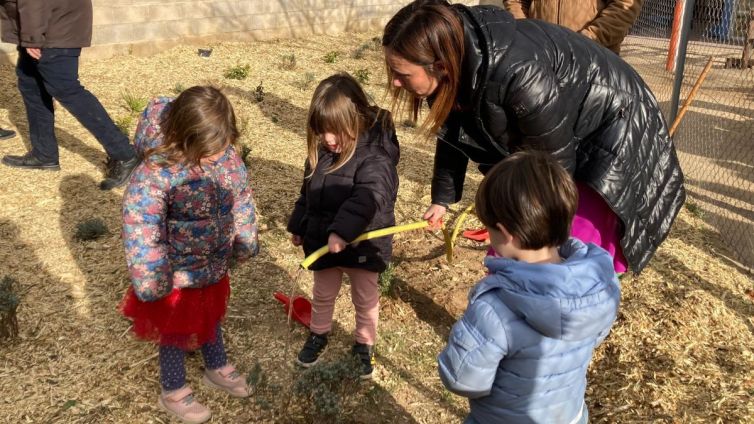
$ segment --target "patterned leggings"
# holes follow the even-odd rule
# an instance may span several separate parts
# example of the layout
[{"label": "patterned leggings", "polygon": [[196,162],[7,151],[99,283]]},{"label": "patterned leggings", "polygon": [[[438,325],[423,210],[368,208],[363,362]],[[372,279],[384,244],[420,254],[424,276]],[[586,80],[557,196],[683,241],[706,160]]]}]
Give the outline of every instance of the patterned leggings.
[{"label": "patterned leggings", "polygon": [[[172,346],[160,346],[159,351],[160,377],[160,381],[163,391],[169,391],[176,390],[184,386],[186,378],[185,365],[185,351],[179,348]],[[227,358],[223,343],[221,326],[218,324],[216,337],[215,341],[201,346],[202,355],[207,369],[212,370],[220,368],[227,364]]]}]

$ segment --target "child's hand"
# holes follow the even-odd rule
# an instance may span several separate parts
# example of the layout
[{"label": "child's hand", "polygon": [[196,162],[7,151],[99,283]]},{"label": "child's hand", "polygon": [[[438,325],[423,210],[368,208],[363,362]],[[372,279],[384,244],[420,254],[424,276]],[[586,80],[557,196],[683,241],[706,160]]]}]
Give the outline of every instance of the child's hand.
[{"label": "child's hand", "polygon": [[291,237],[291,243],[295,246],[301,246],[303,242],[303,238],[302,237],[298,235],[292,234]]},{"label": "child's hand", "polygon": [[346,241],[339,236],[335,233],[330,233],[328,240],[328,248],[330,253],[338,253],[345,249],[347,245]]},{"label": "child's hand", "polygon": [[446,212],[446,207],[436,204],[432,204],[427,210],[422,218],[429,221],[430,224],[428,228],[430,230],[435,231],[440,229],[442,225],[442,218]]}]

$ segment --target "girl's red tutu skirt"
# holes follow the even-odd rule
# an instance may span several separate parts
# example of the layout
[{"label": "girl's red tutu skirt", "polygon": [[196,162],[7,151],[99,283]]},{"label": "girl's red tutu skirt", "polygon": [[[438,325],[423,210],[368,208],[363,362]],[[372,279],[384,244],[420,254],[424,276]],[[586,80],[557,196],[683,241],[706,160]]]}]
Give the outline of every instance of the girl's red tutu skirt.
[{"label": "girl's red tutu skirt", "polygon": [[202,288],[175,288],[169,295],[156,301],[146,302],[139,300],[130,286],[121,304],[121,313],[133,322],[132,331],[137,338],[148,341],[152,341],[162,345],[174,346],[186,350],[194,350],[206,343],[215,341],[218,325],[224,318],[230,293],[229,279],[227,275],[216,283]]}]

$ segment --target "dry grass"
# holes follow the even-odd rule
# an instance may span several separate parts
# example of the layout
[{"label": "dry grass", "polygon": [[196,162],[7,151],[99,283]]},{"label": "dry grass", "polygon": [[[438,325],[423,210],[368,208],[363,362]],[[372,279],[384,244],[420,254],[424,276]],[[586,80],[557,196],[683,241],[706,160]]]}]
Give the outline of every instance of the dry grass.
[{"label": "dry grass", "polygon": [[[131,339],[128,324],[117,312],[117,305],[128,283],[119,233],[121,191],[101,192],[97,187],[105,155],[99,145],[71,116],[59,108],[57,126],[63,170],[59,173],[23,172],[0,166],[0,241],[0,271],[18,280],[20,338],[0,346],[0,422],[169,422],[154,404],[159,389],[155,347]],[[250,172],[260,213],[263,254],[232,272],[234,288],[226,325],[226,341],[231,359],[244,371],[260,363],[271,383],[282,388],[267,411],[257,398],[238,401],[208,390],[199,383],[200,356],[190,355],[187,372],[199,398],[215,410],[215,422],[305,421],[295,403],[282,408],[297,371],[290,364],[305,335],[299,327],[289,331],[281,308],[272,298],[272,291],[288,289],[301,254],[288,243],[284,224],[299,187],[304,157],[303,122],[313,86],[301,85],[306,73],[314,73],[317,81],[338,70],[369,70],[367,90],[379,102],[385,103],[381,84],[385,77],[379,51],[364,49],[355,60],[353,51],[370,41],[372,34],[352,34],[342,37],[321,36],[300,40],[247,44],[217,44],[210,59],[199,58],[194,47],[177,48],[149,58],[121,57],[83,64],[82,81],[117,119],[128,113],[122,106],[121,92],[143,97],[172,93],[175,87],[211,83],[225,87],[245,128],[243,141],[250,149]],[[668,240],[642,277],[623,279],[624,298],[620,319],[609,338],[596,354],[589,376],[588,402],[594,422],[752,422],[754,385],[754,304],[746,292],[754,288],[752,280],[715,254],[722,249],[719,239],[699,219],[684,211]],[[459,422],[466,412],[466,402],[442,389],[434,363],[452,324],[464,308],[467,289],[481,276],[481,247],[464,243],[454,264],[445,263],[441,239],[427,232],[396,236],[395,296],[383,298],[375,382],[364,385],[349,408],[351,422],[430,423]],[[400,200],[397,209],[399,222],[415,221],[428,202],[433,145],[414,137],[414,129],[398,124],[402,148]],[[354,318],[346,288],[337,302],[335,335],[326,357],[330,361],[347,352]],[[26,118],[19,94],[13,88],[0,92],[0,123],[16,125],[28,145]],[[100,217],[111,231],[95,241],[78,241],[74,236],[77,224]],[[247,80],[224,79],[224,70],[239,63],[251,64]],[[27,149],[18,139],[0,143],[0,154],[21,154]],[[5,87],[15,87],[12,66],[4,65],[0,77]],[[470,170],[464,204],[470,200],[480,176]],[[280,66],[282,55],[295,54],[297,67],[289,70]],[[296,291],[309,294],[312,278],[304,273]],[[321,58],[338,46],[338,61],[330,65]],[[253,91],[262,81],[265,97],[257,103]]]}]

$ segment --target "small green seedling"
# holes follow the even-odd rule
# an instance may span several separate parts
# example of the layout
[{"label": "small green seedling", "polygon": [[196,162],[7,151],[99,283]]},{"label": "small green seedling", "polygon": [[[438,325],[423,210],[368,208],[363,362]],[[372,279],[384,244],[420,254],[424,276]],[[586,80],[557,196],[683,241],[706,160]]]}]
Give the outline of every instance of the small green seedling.
[{"label": "small green seedling", "polygon": [[407,128],[416,128],[417,124],[415,120],[411,119],[407,119],[402,122],[402,125]]},{"label": "small green seedling", "polygon": [[370,73],[368,69],[359,69],[354,72],[354,76],[359,83],[363,84],[367,84],[369,80],[370,77]]},{"label": "small green seedling", "polygon": [[14,291],[14,286],[17,285],[17,281],[9,276],[5,276],[0,282],[0,340],[13,338],[18,335],[17,308],[20,302],[18,297]]},{"label": "small green seedling", "polygon": [[116,127],[125,135],[130,138],[130,132],[134,124],[134,120],[133,115],[125,115],[115,120]]},{"label": "small green seedling", "polygon": [[178,95],[184,91],[185,91],[186,87],[181,83],[176,83],[172,89],[173,90],[171,90],[173,94]]},{"label": "small green seedling", "polygon": [[77,224],[76,231],[74,235],[75,239],[82,241],[89,241],[98,239],[109,232],[104,222],[99,218],[91,218]]},{"label": "small green seedling", "polygon": [[281,56],[280,68],[284,69],[285,70],[291,70],[295,69],[297,65],[296,61],[296,57],[295,54],[287,54],[289,55],[285,55]]},{"label": "small green seedling", "polygon": [[327,53],[326,53],[323,59],[325,63],[331,64],[336,62],[338,58],[339,54],[339,52],[335,51],[331,51]]},{"label": "small green seedling", "polygon": [[126,91],[121,94],[121,97],[125,103],[125,107],[129,112],[134,113],[141,113],[146,107],[149,101],[145,98],[139,97],[135,95],[128,91]]},{"label": "small green seedling", "polygon": [[262,102],[263,101],[265,96],[265,92],[263,86],[263,82],[259,82],[261,83],[256,87],[254,92],[253,93],[254,100],[258,103]]},{"label": "small green seedling", "polygon": [[250,64],[240,65],[240,64],[233,67],[227,68],[223,76],[227,79],[240,80],[244,80],[248,77],[250,70]]},{"label": "small green seedling", "polygon": [[365,56],[365,48],[364,50],[361,46],[353,51],[351,57],[354,59],[363,59]]},{"label": "small green seedling", "polygon": [[241,157],[244,163],[247,167],[247,168],[251,166],[250,162],[251,158],[250,159],[251,150],[248,146],[244,144],[241,148]]},{"label": "small green seedling", "polygon": [[382,273],[380,273],[378,282],[380,294],[384,296],[391,294],[396,280],[394,275],[396,268],[395,264],[391,262]]},{"label": "small green seedling", "polygon": [[308,90],[313,84],[316,80],[316,75],[312,73],[308,72],[304,74],[303,79],[298,82],[298,85],[300,89],[304,90]]},{"label": "small green seedling", "polygon": [[696,203],[691,201],[687,201],[685,205],[686,209],[693,215],[698,218],[704,218],[704,210]]}]

